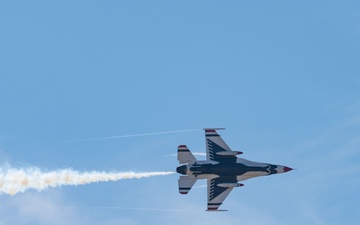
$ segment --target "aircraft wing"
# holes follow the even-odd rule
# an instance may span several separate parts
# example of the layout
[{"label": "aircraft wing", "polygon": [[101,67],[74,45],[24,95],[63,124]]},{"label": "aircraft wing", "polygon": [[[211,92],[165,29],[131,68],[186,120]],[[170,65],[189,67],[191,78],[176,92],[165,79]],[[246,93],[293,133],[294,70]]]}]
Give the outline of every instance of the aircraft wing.
[{"label": "aircraft wing", "polygon": [[236,177],[235,176],[232,176],[228,177],[220,177],[213,179],[208,179],[207,182],[208,205],[207,211],[218,211],[219,207],[229,194],[232,190],[235,187],[222,187],[218,186],[218,184],[227,183],[236,183],[237,181]]},{"label": "aircraft wing", "polygon": [[226,151],[231,151],[230,147],[227,145],[216,131],[216,129],[212,129],[208,128],[210,129],[204,129],[205,131],[206,145],[206,150],[207,160],[217,161],[221,163],[235,163],[237,158],[236,156],[232,155],[219,155],[215,153]]}]

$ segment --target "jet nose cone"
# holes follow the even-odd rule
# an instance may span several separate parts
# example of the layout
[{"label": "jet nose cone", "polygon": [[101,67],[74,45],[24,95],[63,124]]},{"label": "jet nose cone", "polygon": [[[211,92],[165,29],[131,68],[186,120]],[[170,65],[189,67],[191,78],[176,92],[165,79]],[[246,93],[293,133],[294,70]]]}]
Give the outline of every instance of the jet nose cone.
[{"label": "jet nose cone", "polygon": [[186,165],[182,165],[182,166],[177,167],[176,171],[178,171],[176,172],[184,175],[186,175],[187,169]]},{"label": "jet nose cone", "polygon": [[293,170],[292,168],[284,166],[284,170],[283,168],[284,172],[287,172]]}]

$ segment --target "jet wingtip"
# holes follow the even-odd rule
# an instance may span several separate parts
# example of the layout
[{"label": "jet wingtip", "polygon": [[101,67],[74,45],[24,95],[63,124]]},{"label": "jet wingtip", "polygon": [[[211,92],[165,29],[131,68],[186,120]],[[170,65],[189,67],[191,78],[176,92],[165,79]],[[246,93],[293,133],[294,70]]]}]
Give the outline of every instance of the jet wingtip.
[{"label": "jet wingtip", "polygon": [[225,130],[225,128],[203,128],[203,130],[207,131],[208,130]]},{"label": "jet wingtip", "polygon": [[225,210],[213,209],[208,209],[205,211],[212,212],[225,212],[229,210]]}]

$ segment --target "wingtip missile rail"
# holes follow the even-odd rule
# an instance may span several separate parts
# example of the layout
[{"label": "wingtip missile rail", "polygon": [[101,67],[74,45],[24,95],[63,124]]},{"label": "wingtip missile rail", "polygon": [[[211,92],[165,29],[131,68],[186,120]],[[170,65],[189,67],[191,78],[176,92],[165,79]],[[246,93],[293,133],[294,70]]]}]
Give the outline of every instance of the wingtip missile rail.
[{"label": "wingtip missile rail", "polygon": [[243,185],[245,184],[239,183],[221,183],[216,185],[219,187],[230,188],[245,186]]},{"label": "wingtip missile rail", "polygon": [[216,154],[222,156],[233,156],[243,154],[243,152],[239,151],[219,151],[221,152],[217,152]]}]

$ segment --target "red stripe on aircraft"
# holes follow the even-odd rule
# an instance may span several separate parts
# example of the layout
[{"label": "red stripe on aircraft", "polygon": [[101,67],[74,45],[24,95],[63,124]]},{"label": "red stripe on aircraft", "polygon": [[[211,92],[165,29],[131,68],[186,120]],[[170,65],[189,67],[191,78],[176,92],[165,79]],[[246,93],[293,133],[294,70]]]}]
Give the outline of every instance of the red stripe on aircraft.
[{"label": "red stripe on aircraft", "polygon": [[215,208],[213,207],[209,208],[208,206],[208,210],[217,210],[218,208],[219,207]]}]

